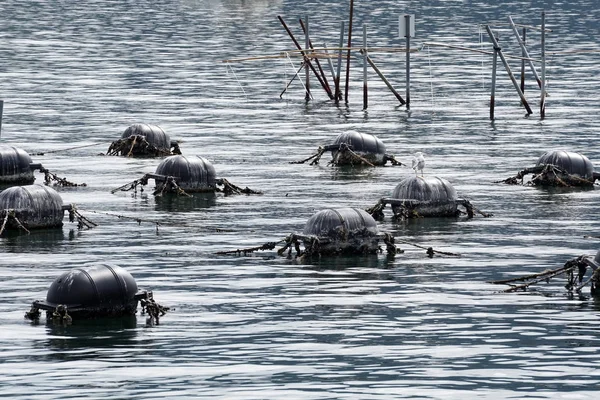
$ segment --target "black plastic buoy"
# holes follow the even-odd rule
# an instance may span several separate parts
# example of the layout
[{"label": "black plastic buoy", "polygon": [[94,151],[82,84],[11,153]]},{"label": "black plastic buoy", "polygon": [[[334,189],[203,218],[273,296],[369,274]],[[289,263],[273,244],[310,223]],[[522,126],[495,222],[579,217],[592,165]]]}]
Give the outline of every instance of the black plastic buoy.
[{"label": "black plastic buoy", "polygon": [[[63,224],[64,211],[70,207],[64,207],[62,199],[58,193],[53,189],[45,185],[33,184],[35,185],[15,186],[8,188],[0,193],[0,214],[4,218],[7,213],[14,215],[23,227],[27,229],[59,227]],[[17,229],[19,227],[14,218],[7,219],[7,228]]]},{"label": "black plastic buoy", "polygon": [[593,182],[594,178],[594,167],[591,161],[585,156],[579,153],[561,150],[555,150],[544,153],[538,160],[536,166],[551,165],[557,166],[565,171],[569,174]]},{"label": "black plastic buoy", "polygon": [[26,185],[31,184],[35,181],[34,170],[39,167],[39,164],[33,164],[30,155],[22,149],[7,145],[0,145],[0,185]]},{"label": "black plastic buoy", "polygon": [[115,265],[99,264],[77,268],[62,274],[50,285],[45,300],[32,302],[32,310],[25,315],[29,318],[36,320],[39,316],[39,310],[47,310],[47,318],[58,319],[62,321],[74,319],[92,318],[109,316],[116,317],[136,314],[138,301],[149,302],[155,304],[152,299],[152,292],[139,290],[136,282],[132,275],[124,269]]},{"label": "black plastic buoy", "polygon": [[[205,158],[198,156],[187,157],[182,155],[174,155],[166,158],[157,166],[156,175],[166,177],[173,177],[180,188],[187,192],[211,192],[215,191],[216,185],[216,174],[214,166]],[[165,185],[169,182],[155,177],[156,185],[156,192],[162,192]]]},{"label": "black plastic buoy", "polygon": [[375,165],[383,165],[387,161],[386,156],[386,147],[380,139],[371,134],[361,133],[355,131],[351,131],[340,134],[336,139],[334,143],[335,149],[332,150],[332,156],[336,164],[340,165],[355,164],[360,164],[354,156],[349,152],[345,151],[344,145],[347,145],[349,149]]},{"label": "black plastic buoy", "polygon": [[326,209],[318,212],[309,218],[305,225],[302,235],[304,242],[306,248],[312,248],[312,251],[316,252],[311,237],[319,240],[318,254],[325,254],[365,253],[374,252],[379,249],[378,243],[380,238],[378,227],[376,222],[373,217],[363,210],[354,208],[346,207],[347,208]]},{"label": "black plastic buoy", "polygon": [[[396,215],[402,212],[408,206],[414,214],[423,217],[430,217],[453,216],[458,215],[458,198],[456,190],[446,179],[432,176],[420,177],[422,176],[413,176],[403,180],[393,189],[391,200],[400,200],[391,203],[393,212]],[[405,204],[401,204],[403,200]]]},{"label": "black plastic buoy", "polygon": [[161,156],[175,154],[181,154],[178,143],[171,140],[161,127],[155,125],[143,124],[134,124],[125,129],[120,139],[112,143],[107,152],[108,155],[139,156]]}]

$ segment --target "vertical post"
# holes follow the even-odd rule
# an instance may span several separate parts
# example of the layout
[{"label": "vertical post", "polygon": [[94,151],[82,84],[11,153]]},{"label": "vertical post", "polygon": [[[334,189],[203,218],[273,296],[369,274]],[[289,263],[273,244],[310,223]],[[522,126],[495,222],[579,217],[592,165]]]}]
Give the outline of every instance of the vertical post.
[{"label": "vertical post", "polygon": [[541,70],[542,75],[541,80],[541,93],[540,110],[541,118],[544,119],[545,117],[545,109],[546,87],[546,82],[545,71],[546,67],[545,62],[545,11],[542,11],[541,18],[541,65],[542,63]]},{"label": "vertical post", "polygon": [[[495,46],[494,51],[492,65],[492,80],[491,87],[490,110],[490,120],[494,121],[495,117],[494,115],[495,109],[495,93],[496,85],[497,63],[497,59],[498,51]],[[498,40],[498,38],[495,39]]]},{"label": "vertical post", "polygon": [[0,136],[1,138],[2,123],[3,111],[3,107],[4,101],[2,100],[0,100]]},{"label": "vertical post", "polygon": [[340,25],[340,33],[339,46],[337,62],[337,73],[335,76],[335,103],[338,104],[341,98],[340,83],[341,71],[342,55],[342,51],[344,35],[344,22],[342,21]]},{"label": "vertical post", "polygon": [[367,29],[366,24],[363,27],[363,110],[366,110],[368,107],[368,97],[367,76],[367,67],[368,63],[367,58],[368,57],[367,50]]},{"label": "vertical post", "polygon": [[[305,101],[309,101],[311,96],[310,93],[310,84],[309,79],[310,73],[309,69],[308,62],[306,62],[305,71],[305,79],[306,83],[305,84],[306,90]],[[306,17],[306,21],[305,26],[306,24],[305,35],[305,50],[308,50],[310,48],[309,37],[309,25],[308,14]],[[306,56],[306,60],[308,61],[308,56]]]},{"label": "vertical post", "polygon": [[353,12],[353,6],[354,0],[350,0],[349,24],[348,33],[348,46],[346,64],[346,70],[345,93],[345,102],[348,103],[349,81],[350,60],[352,32]]},{"label": "vertical post", "polygon": [[410,25],[411,15],[404,15],[405,20],[406,30],[405,29],[406,43],[406,104],[407,110],[410,110]]},{"label": "vertical post", "polygon": [[325,43],[323,44],[324,52],[327,57],[328,67],[329,65],[330,72],[335,83],[336,76],[335,71],[331,57],[327,47],[327,44]]},{"label": "vertical post", "polygon": [[[523,59],[521,61],[521,67],[520,86],[521,90],[524,94],[525,88],[525,58],[527,57],[527,53],[525,49],[522,49],[522,55]],[[522,40],[525,47],[526,44],[526,28],[524,27],[522,31]]]}]

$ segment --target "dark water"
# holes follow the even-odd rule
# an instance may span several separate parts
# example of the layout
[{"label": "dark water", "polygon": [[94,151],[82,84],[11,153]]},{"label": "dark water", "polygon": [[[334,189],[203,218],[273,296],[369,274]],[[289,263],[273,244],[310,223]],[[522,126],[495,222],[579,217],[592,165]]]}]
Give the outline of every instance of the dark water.
[{"label": "dark water", "polygon": [[[355,1],[354,33],[368,25],[370,47],[404,46],[397,34],[398,15],[416,14],[417,36],[413,39],[411,109],[407,112],[370,70],[368,111],[362,111],[362,65],[353,60],[349,103],[335,107],[313,79],[314,99],[306,105],[302,86],[297,80],[280,100],[279,95],[299,60],[272,59],[224,64],[222,60],[278,54],[294,47],[276,18],[280,14],[299,36],[298,18],[309,14],[313,43],[337,47],[339,22],[348,18],[348,2],[302,1],[157,1],[19,2],[11,0],[0,3],[0,96],[5,102],[0,142],[23,148],[50,170],[88,187],[58,189],[65,203],[73,203],[99,227],[83,232],[67,221],[62,230],[0,238],[0,396],[26,399],[75,398],[361,398],[496,399],[519,398],[586,399],[596,397],[600,382],[599,329],[600,303],[587,295],[570,299],[558,279],[524,294],[504,294],[488,281],[556,268],[577,255],[595,253],[600,243],[583,237],[598,234],[597,190],[549,190],[493,183],[533,164],[544,151],[557,148],[582,152],[597,164],[598,64],[598,44],[600,8],[597,2]],[[407,241],[462,256],[428,258],[421,248],[403,244],[403,255],[324,259],[302,264],[267,252],[248,257],[216,256],[217,251],[258,245],[298,231],[313,213],[327,207],[370,207],[413,171],[402,167],[350,170],[326,166],[292,165],[287,162],[303,159],[348,129],[376,134],[399,160],[407,162],[416,150],[426,153],[425,173],[446,178],[478,208],[494,214],[494,218],[417,220],[404,223],[392,222],[389,209],[380,227]],[[131,272],[140,287],[153,290],[157,301],[174,309],[156,326],[146,326],[145,318],[79,323],[66,327],[29,323],[22,318],[33,300],[43,299],[50,282],[64,271],[93,262],[114,262]],[[180,143],[184,153],[211,159],[219,175],[236,184],[264,191],[264,195],[157,199],[150,192],[110,194],[112,189],[154,171],[160,160],[100,156],[130,123],[156,123]],[[434,41],[490,50],[489,41],[480,42],[481,23],[495,23],[506,54],[521,53],[505,23],[509,14],[518,24],[539,25],[543,9],[547,12],[548,92],[546,119],[540,119],[539,94],[530,73],[525,93],[535,113],[528,117],[500,63],[494,123],[489,122],[491,56],[425,45]],[[404,53],[371,53],[372,58],[403,94]],[[540,59],[540,32],[528,31],[531,57]],[[145,219],[141,224],[115,215]],[[519,61],[508,61],[518,74]]]}]

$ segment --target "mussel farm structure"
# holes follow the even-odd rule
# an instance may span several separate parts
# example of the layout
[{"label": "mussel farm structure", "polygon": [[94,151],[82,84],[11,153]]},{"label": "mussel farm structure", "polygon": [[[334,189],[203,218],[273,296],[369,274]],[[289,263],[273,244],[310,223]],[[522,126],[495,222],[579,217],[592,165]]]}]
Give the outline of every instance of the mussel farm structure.
[{"label": "mussel farm structure", "polygon": [[[405,219],[425,217],[455,217],[465,212],[469,218],[473,218],[475,210],[485,216],[490,216],[475,209],[470,201],[458,197],[456,190],[446,179],[433,176],[413,176],[403,179],[394,189],[390,198],[381,198],[376,205],[367,210],[369,214],[377,218],[382,218],[385,205],[390,204],[396,219]],[[465,208],[464,212],[460,210],[459,205]]]},{"label": "mussel farm structure", "polygon": [[323,154],[331,151],[332,159],[329,164],[336,165],[357,165],[382,166],[389,162],[393,165],[402,165],[393,156],[386,153],[386,148],[383,142],[374,135],[352,131],[339,134],[332,144],[320,146],[315,154],[306,159],[291,163],[304,163],[311,160],[311,165],[318,164]]},{"label": "mussel farm structure", "polygon": [[528,184],[538,186],[586,187],[591,187],[597,179],[600,179],[600,174],[594,171],[594,167],[591,161],[586,156],[576,152],[561,150],[552,150],[544,153],[538,160],[535,166],[524,169],[518,172],[516,176],[505,179],[501,182],[509,184],[522,184],[526,175],[532,174],[532,177]]},{"label": "mussel farm structure", "polygon": [[[156,183],[154,194],[159,195],[166,193],[174,193],[187,196],[189,192],[195,193],[223,191],[226,195],[233,194],[259,194],[261,193],[247,188],[242,188],[232,184],[226,179],[216,177],[215,169],[211,162],[204,158],[199,156],[192,156],[174,155],[166,158],[160,163],[156,169],[155,173],[146,174],[141,178],[113,190],[112,192],[132,190],[136,190],[138,186],[142,187],[148,184],[149,179],[154,179]],[[223,186],[222,190],[219,186]]]},{"label": "mussel farm structure", "polygon": [[26,313],[26,317],[33,320],[40,319],[41,310],[46,311],[46,319],[61,323],[70,323],[74,320],[90,318],[107,317],[118,317],[136,314],[138,301],[142,305],[142,313],[147,313],[157,324],[160,317],[168,311],[168,307],[162,307],[154,301],[152,292],[138,289],[137,283],[131,274],[120,266],[105,264],[89,265],[71,270],[62,274],[52,282],[48,290],[45,300],[38,300],[33,302],[30,311]]},{"label": "mussel farm structure", "polygon": [[15,186],[8,188],[0,193],[0,235],[6,230],[23,230],[28,232],[31,229],[53,228],[62,227],[65,210],[69,212],[70,221],[74,221],[76,217],[80,228],[96,226],[95,224],[84,217],[77,211],[74,205],[63,205],[63,201],[60,195],[52,188],[44,185],[34,184],[35,185]]},{"label": "mussel farm structure", "polygon": [[143,124],[135,124],[128,127],[122,134],[121,138],[111,143],[106,155],[139,156],[151,157],[160,156],[165,156],[177,154],[181,154],[178,142],[171,140],[161,127],[155,125]]}]

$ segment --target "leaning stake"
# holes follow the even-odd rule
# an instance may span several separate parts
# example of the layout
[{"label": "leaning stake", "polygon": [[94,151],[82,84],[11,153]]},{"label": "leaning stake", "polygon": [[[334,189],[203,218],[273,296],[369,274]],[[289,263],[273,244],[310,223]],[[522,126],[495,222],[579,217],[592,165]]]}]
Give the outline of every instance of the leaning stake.
[{"label": "leaning stake", "polygon": [[508,74],[522,102],[528,113],[528,114],[532,114],[532,111],[523,93],[520,89],[519,85],[511,71],[509,66],[500,47],[499,46],[497,41],[493,34],[489,25],[486,25],[486,29],[491,39],[494,46],[494,50],[496,50],[501,59]]}]

